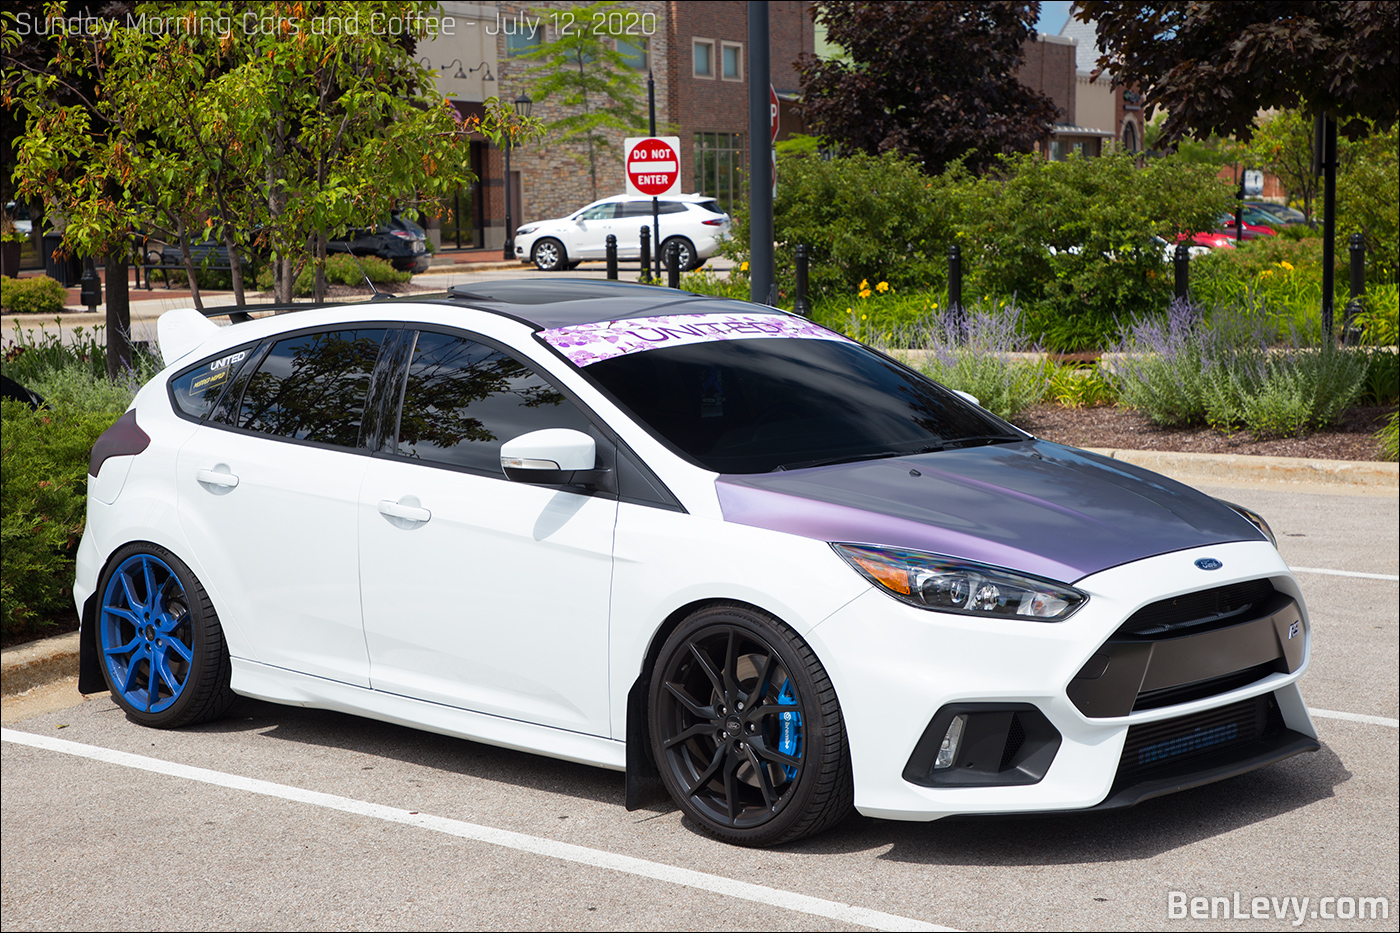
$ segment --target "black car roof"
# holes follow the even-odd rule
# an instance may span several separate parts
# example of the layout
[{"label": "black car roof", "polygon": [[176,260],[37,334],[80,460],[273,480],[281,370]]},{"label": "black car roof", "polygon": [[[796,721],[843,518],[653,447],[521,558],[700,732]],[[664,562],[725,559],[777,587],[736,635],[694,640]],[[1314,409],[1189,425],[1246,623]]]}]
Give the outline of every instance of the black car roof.
[{"label": "black car roof", "polygon": [[711,313],[788,314],[780,309],[680,290],[605,280],[583,279],[552,279],[547,282],[523,279],[479,282],[451,287],[446,294],[450,304],[462,304],[503,315],[543,329],[598,322],[664,315]]}]

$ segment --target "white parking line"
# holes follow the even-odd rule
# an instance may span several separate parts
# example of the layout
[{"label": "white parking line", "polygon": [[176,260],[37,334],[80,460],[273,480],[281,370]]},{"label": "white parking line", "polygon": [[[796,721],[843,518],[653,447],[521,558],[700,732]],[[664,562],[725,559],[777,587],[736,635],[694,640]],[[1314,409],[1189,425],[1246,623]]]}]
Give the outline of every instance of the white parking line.
[{"label": "white parking line", "polygon": [[1300,567],[1290,567],[1294,572],[1309,573],[1393,581],[1400,581],[1400,575],[1350,571],[1320,568]]},{"label": "white parking line", "polygon": [[1373,715],[1352,713],[1309,708],[1309,713],[1316,717],[1336,719],[1390,727],[1391,728],[1400,728],[1400,720]]},{"label": "white parking line", "polygon": [[616,871],[843,922],[889,931],[948,931],[952,928],[837,902],[762,886],[642,859],[452,819],[444,818],[181,764],[16,730],[2,729],[0,740],[118,765],[421,828],[538,855]]}]

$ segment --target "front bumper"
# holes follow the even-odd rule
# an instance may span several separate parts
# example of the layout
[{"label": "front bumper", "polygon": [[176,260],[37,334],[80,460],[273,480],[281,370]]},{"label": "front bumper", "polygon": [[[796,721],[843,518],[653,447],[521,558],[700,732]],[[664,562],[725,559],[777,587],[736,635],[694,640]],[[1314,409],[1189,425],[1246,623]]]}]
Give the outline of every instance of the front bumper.
[{"label": "front bumper", "polygon": [[[847,604],[807,635],[837,687],[851,749],[857,810],[872,817],[928,821],[950,815],[1053,811],[1128,805],[1148,797],[1219,779],[1316,747],[1316,735],[1296,685],[1310,658],[1310,631],[1301,592],[1276,550],[1264,542],[1240,542],[1161,555],[1097,573],[1073,583],[1090,594],[1090,601],[1067,622],[980,619],[935,613],[907,606],[873,589]],[[1183,690],[1184,701],[1163,703],[1113,707],[1115,715],[1093,716],[1070,696],[1072,687],[1129,617],[1146,605],[1195,591],[1262,579],[1296,606],[1298,629],[1288,651],[1295,657],[1271,670],[1261,665],[1252,679],[1221,680],[1219,691]],[[906,768],[939,711],[958,705],[1025,704],[1045,718],[1060,738],[1052,760],[1034,782],[925,786],[907,779]],[[1193,562],[1208,555],[1224,563],[1221,571],[1200,571]],[[1140,769],[1136,758],[1145,747],[1148,767]]]}]

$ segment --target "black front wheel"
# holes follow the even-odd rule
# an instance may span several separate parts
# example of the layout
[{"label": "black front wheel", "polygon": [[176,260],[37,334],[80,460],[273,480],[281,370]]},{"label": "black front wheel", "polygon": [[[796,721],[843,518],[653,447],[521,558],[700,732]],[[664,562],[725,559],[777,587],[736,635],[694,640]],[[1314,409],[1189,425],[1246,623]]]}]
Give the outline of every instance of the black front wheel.
[{"label": "black front wheel", "polygon": [[537,242],[532,249],[532,260],[539,270],[548,272],[561,271],[567,268],[568,259],[564,246],[559,240],[551,238],[544,238]]},{"label": "black front wheel", "polygon": [[805,837],[832,827],[851,811],[853,796],[849,749],[834,688],[809,646],[778,620],[743,605],[715,605],[695,612],[669,637],[654,668],[650,694],[650,727],[653,752],[668,790],[687,816],[721,840],[751,846],[776,845]]}]

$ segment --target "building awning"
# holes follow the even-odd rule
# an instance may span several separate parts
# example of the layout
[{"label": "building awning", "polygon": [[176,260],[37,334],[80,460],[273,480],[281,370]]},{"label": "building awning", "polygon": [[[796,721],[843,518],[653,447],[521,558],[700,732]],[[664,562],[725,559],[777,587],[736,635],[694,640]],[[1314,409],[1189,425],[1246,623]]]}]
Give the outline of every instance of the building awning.
[{"label": "building awning", "polygon": [[1116,132],[1069,124],[1057,123],[1052,126],[1052,135],[1059,136],[1094,136],[1106,138],[1117,138]]}]

